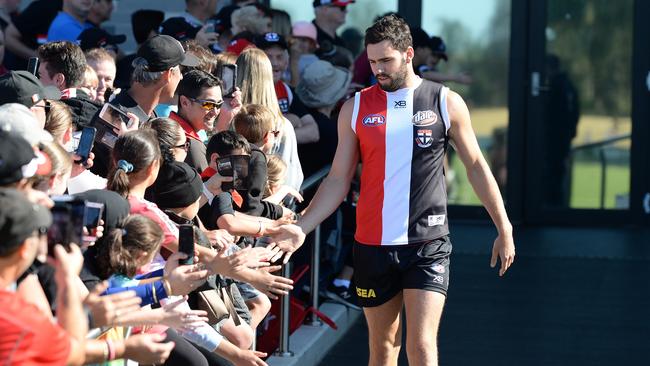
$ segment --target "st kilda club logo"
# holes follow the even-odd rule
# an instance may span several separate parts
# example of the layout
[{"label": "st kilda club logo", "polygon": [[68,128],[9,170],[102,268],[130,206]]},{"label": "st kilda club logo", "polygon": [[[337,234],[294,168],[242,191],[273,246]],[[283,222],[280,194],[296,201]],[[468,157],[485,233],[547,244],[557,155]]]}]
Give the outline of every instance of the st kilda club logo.
[{"label": "st kilda club logo", "polygon": [[420,148],[426,148],[431,146],[433,142],[432,134],[432,130],[428,129],[418,129],[417,131],[417,135],[415,140],[417,144]]}]

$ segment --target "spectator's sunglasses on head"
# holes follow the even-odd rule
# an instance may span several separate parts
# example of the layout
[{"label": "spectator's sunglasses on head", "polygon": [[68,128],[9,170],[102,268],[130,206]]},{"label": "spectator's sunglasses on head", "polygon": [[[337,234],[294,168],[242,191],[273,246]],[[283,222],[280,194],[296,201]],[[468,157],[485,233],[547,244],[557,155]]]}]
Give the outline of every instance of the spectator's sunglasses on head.
[{"label": "spectator's sunglasses on head", "polygon": [[183,144],[175,146],[173,147],[176,148],[182,149],[187,152],[188,152],[190,148],[190,142],[189,140],[185,140],[187,141]]},{"label": "spectator's sunglasses on head", "polygon": [[221,100],[217,102],[210,100],[199,99],[188,97],[191,101],[195,102],[200,104],[203,109],[209,111],[215,109],[220,109],[224,102],[225,101]]}]

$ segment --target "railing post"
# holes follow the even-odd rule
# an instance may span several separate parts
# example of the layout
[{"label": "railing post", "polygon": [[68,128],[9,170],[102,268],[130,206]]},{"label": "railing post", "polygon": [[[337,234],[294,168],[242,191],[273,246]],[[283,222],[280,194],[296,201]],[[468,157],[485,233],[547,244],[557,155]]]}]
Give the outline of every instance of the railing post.
[{"label": "railing post", "polygon": [[[280,337],[278,350],[274,353],[277,357],[293,357],[294,353],[289,350],[289,343],[290,331],[289,327],[290,321],[290,293],[281,297],[280,310]],[[291,272],[291,262],[289,262],[282,267],[282,277],[290,278]]]},{"label": "railing post", "polygon": [[601,166],[601,181],[600,204],[600,208],[603,209],[605,208],[606,185],[607,162],[605,154],[605,150],[602,146],[599,150],[599,154]]},{"label": "railing post", "polygon": [[[318,310],[319,306],[319,275],[320,257],[321,235],[321,225],[319,224],[315,229],[313,233],[313,240],[311,260],[311,281],[310,285],[311,293],[311,304],[312,308]],[[313,313],[308,314],[308,318],[305,324],[312,326],[321,326],[322,322],[318,318],[316,314],[312,312]]]}]

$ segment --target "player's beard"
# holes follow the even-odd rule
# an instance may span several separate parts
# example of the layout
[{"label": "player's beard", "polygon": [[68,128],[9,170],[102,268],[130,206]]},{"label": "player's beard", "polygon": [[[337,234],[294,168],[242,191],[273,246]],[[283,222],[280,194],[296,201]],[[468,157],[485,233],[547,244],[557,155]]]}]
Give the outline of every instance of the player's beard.
[{"label": "player's beard", "polygon": [[390,92],[395,91],[404,87],[404,86],[408,71],[406,64],[406,60],[403,59],[398,71],[390,75],[384,74],[385,73],[377,74],[376,77],[383,76],[388,78],[388,84],[383,84],[378,81],[379,86],[385,91]]}]

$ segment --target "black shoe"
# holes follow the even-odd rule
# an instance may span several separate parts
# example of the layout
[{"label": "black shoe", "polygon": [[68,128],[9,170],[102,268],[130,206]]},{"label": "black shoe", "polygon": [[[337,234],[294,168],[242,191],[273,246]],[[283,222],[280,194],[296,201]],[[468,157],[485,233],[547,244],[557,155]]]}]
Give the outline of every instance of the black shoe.
[{"label": "black shoe", "polygon": [[361,307],[358,306],[356,294],[349,288],[342,286],[337,286],[331,284],[325,292],[328,299],[342,304],[352,309],[357,310],[361,310]]}]

